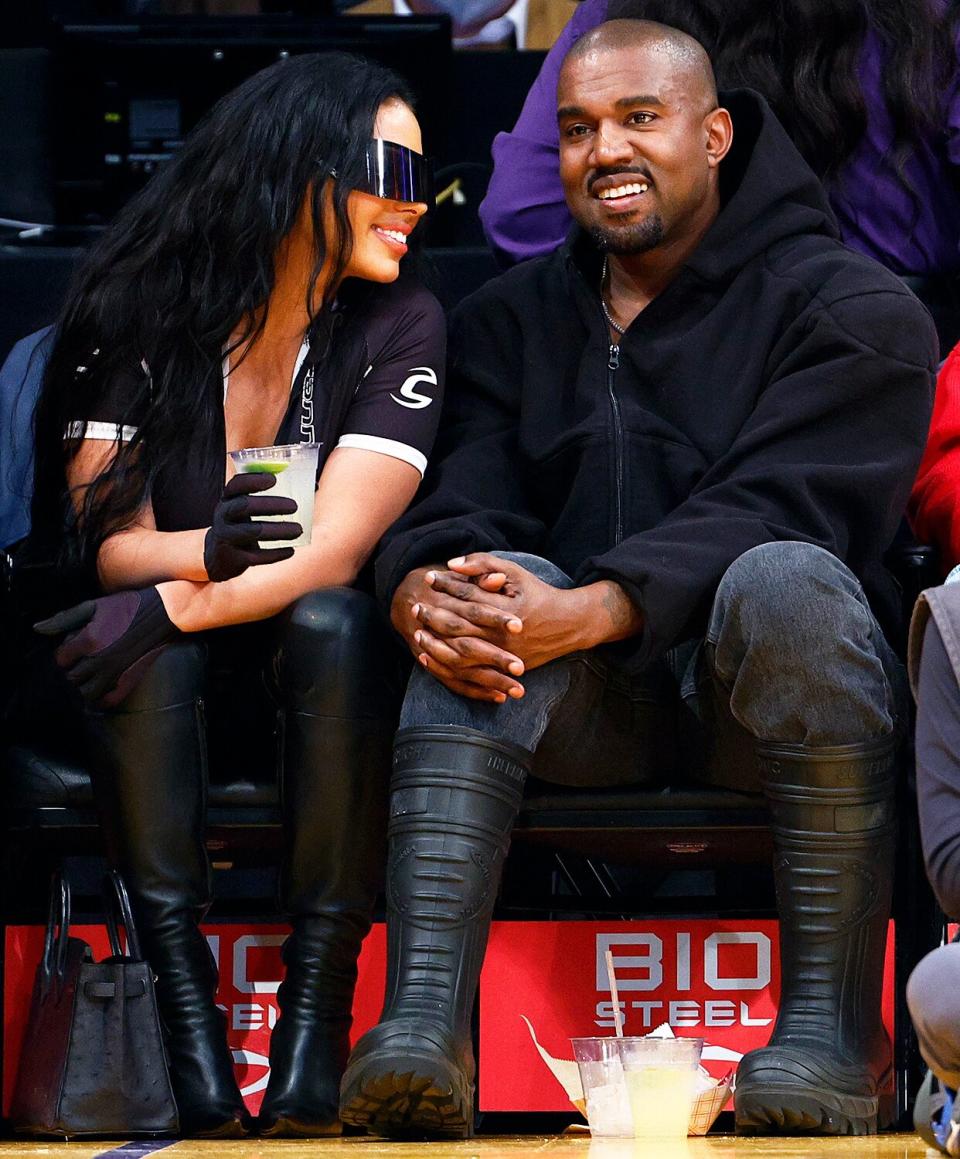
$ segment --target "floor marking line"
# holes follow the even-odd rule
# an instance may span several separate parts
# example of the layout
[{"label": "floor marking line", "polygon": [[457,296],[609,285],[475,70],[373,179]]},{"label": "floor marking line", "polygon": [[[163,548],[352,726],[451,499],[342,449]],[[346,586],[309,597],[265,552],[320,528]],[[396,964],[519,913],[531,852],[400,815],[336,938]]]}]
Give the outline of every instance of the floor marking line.
[{"label": "floor marking line", "polygon": [[165,1138],[161,1139],[133,1141],[97,1154],[93,1159],[108,1159],[108,1157],[118,1157],[118,1159],[140,1159],[177,1143],[178,1139]]}]

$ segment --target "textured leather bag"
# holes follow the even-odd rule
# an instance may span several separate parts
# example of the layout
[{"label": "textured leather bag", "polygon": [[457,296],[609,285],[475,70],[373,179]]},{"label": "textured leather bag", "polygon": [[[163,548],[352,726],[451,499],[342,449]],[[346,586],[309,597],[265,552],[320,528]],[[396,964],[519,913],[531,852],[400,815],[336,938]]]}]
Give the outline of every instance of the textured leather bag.
[{"label": "textured leather bag", "polygon": [[[141,956],[126,891],[118,874],[112,873],[105,883],[105,914],[112,956],[97,964],[86,942],[70,936],[70,892],[66,881],[59,874],[54,880],[42,959],[37,969],[24,1045],[15,1085],[10,1117],[17,1133],[68,1138],[84,1136],[120,1137],[176,1135],[179,1124],[165,1056],[151,969]],[[127,954],[122,953],[116,916],[117,907],[127,935]]]}]

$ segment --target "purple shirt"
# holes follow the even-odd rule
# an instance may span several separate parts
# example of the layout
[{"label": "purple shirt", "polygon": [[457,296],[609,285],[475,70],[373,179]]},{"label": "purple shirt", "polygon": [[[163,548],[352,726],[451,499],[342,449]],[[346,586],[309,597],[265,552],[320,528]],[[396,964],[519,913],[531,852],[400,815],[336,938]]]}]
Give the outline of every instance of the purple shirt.
[{"label": "purple shirt", "polygon": [[[960,112],[960,69],[955,75],[944,96],[944,132],[917,138],[904,170],[915,191],[920,210],[914,225],[915,203],[884,159],[891,151],[895,134],[882,92],[883,49],[877,34],[871,30],[865,39],[859,70],[867,111],[867,130],[861,141],[828,190],[844,242],[879,261],[898,274],[927,275],[960,271]],[[605,19],[608,0],[583,0],[547,56],[512,132],[498,134],[493,143],[494,173],[479,212],[487,238],[494,249],[513,262],[548,253],[563,241],[571,223],[559,178],[556,91],[561,63],[575,40]]]}]

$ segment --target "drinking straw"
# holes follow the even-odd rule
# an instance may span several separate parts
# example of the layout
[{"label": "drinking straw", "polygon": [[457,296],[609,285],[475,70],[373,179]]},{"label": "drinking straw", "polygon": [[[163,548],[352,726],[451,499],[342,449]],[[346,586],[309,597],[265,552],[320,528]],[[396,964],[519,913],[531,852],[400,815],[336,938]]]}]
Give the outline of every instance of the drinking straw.
[{"label": "drinking straw", "polygon": [[612,951],[608,949],[605,953],[605,959],[611,995],[616,1037],[623,1038],[623,1019],[620,1007],[614,968]]}]

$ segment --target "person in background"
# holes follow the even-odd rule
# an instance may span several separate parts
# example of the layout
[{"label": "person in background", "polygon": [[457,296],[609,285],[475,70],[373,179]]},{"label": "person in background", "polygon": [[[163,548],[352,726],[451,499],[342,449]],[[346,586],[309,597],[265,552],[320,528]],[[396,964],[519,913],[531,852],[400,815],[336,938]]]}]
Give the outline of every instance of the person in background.
[{"label": "person in background", "polygon": [[[433,442],[444,376],[445,322],[437,300],[400,268],[412,234],[430,202],[429,174],[410,92],[395,74],[360,57],[332,53],[297,55],[257,74],[213,106],[175,156],[123,210],[84,260],[60,316],[37,411],[35,485],[28,556],[57,563],[60,588],[70,582],[88,599],[36,626],[60,642],[55,658],[83,702],[76,729],[85,741],[108,852],[127,882],[147,957],[154,970],[182,1130],[190,1136],[238,1136],[250,1130],[215,997],[218,975],[198,921],[211,903],[210,868],[204,844],[207,749],[227,744],[248,775],[278,757],[286,843],[280,903],[292,923],[259,1128],[266,1134],[322,1135],[339,1131],[337,1096],[348,1043],[357,958],[381,877],[389,752],[398,703],[397,656],[385,621],[357,578],[378,539],[414,496]],[[320,445],[311,543],[292,549],[304,518],[293,500],[274,497],[272,474],[233,474],[229,451],[297,442]],[[265,724],[248,710],[265,685],[273,695]]]},{"label": "person in background", "polygon": [[881,560],[901,519],[926,437],[936,368],[936,334],[926,310],[892,273],[840,243],[824,189],[759,94],[745,89],[718,98],[707,53],[689,35],[656,23],[618,19],[590,31],[566,56],[557,90],[561,177],[576,231],[555,254],[518,265],[462,302],[450,322],[451,387],[426,492],[386,536],[376,562],[378,590],[417,663],[408,686],[394,749],[388,864],[388,989],[381,1021],[356,1044],[342,1082],[342,1119],[380,1132],[461,1135],[471,1132],[474,1072],[470,1018],[497,889],[528,773],[555,783],[631,785],[693,778],[763,794],[770,808],[780,926],[781,1004],[769,1045],[744,1055],[736,1081],[736,1127],[744,1133],[868,1134],[891,1121],[894,1077],[879,1005],[893,871],[898,742],[906,725],[906,677],[884,633],[899,627],[899,598]]},{"label": "person in background", "polygon": [[[923,592],[915,610],[910,636],[910,672],[917,703],[915,746],[917,802],[926,871],[940,906],[949,920],[960,921],[960,582],[960,430],[960,350],[958,346],[949,355],[939,373],[933,417],[926,449],[912,493],[909,512],[912,529],[920,541],[937,547],[946,584]],[[908,982],[907,998],[922,1054],[930,1069],[916,1101],[914,1113],[915,1127],[927,1143],[954,1157],[960,1153],[960,944],[948,944],[930,953],[917,965]]]},{"label": "person in background", "polygon": [[955,281],[960,268],[960,84],[954,20],[941,0],[822,0],[798,6],[791,0],[584,0],[548,56],[512,131],[497,135],[493,147],[494,170],[480,214],[489,243],[505,264],[548,253],[562,242],[571,224],[558,173],[558,140],[554,110],[557,78],[562,60],[575,39],[608,17],[627,16],[650,19],[685,30],[703,43],[712,57],[720,90],[745,85],[764,95],[810,165],[826,184],[844,242],[906,278],[936,317],[944,353],[960,338],[960,295]]},{"label": "person in background", "polygon": [[524,20],[525,14],[518,11],[526,6],[514,0],[394,0],[393,9],[399,14],[427,15],[444,14],[450,17],[455,47],[496,46],[520,40],[522,45],[522,30],[517,27],[515,20]]}]

